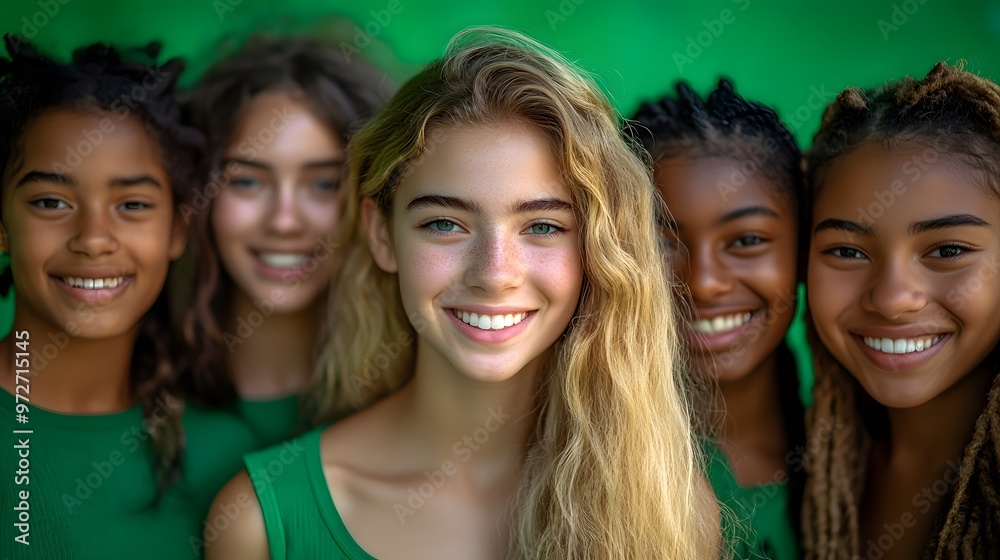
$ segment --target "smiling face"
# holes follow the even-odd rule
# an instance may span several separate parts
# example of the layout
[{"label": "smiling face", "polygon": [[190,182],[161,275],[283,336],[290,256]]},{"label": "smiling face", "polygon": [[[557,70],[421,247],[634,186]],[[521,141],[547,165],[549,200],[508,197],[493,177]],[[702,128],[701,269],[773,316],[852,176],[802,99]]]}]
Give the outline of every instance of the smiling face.
[{"label": "smiling face", "polygon": [[[155,144],[139,122],[130,118],[123,121],[109,114],[92,114],[54,110],[39,117],[26,129],[22,138],[23,158],[16,168],[7,168],[3,178],[3,221],[16,291],[18,316],[82,338],[109,338],[130,332],[154,302],[164,285],[170,260],[180,257],[186,237],[175,219],[170,185]],[[67,166],[67,146],[86,153],[74,167]]]},{"label": "smiling face", "polygon": [[570,196],[544,138],[523,128],[509,127],[460,127],[443,130],[435,147],[415,163],[395,193],[390,229],[371,199],[365,200],[364,209],[369,240],[376,261],[384,271],[398,272],[403,304],[412,322],[419,318],[417,350],[423,364],[451,369],[476,380],[498,381],[510,378],[527,367],[537,367],[567,327],[577,307],[583,279],[581,253]]},{"label": "smiling face", "polygon": [[989,354],[1000,338],[1000,276],[997,269],[1000,246],[1000,204],[985,191],[954,172],[953,164],[932,150],[888,152],[875,145],[866,145],[831,163],[813,212],[814,229],[809,261],[809,304],[821,341],[875,399],[887,407],[908,408],[927,403],[963,379]]},{"label": "smiling face", "polygon": [[760,176],[751,176],[734,190],[728,188],[735,173],[741,173],[738,160],[714,158],[675,158],[658,161],[655,180],[673,220],[666,230],[672,267],[682,285],[682,297],[690,296],[693,307],[687,315],[687,327],[683,332],[692,349],[698,370],[716,374],[720,382],[739,380],[751,373],[773,354],[783,339],[794,314],[797,253],[797,222],[792,201],[779,196],[775,188]]},{"label": "smiling face", "polygon": [[241,293],[256,301],[270,300],[276,311],[288,313],[308,309],[327,288],[332,274],[332,254],[340,204],[338,195],[343,159],[340,141],[312,110],[298,98],[285,91],[259,94],[248,106],[225,156],[229,179],[215,201],[212,210],[212,226],[221,261]]}]

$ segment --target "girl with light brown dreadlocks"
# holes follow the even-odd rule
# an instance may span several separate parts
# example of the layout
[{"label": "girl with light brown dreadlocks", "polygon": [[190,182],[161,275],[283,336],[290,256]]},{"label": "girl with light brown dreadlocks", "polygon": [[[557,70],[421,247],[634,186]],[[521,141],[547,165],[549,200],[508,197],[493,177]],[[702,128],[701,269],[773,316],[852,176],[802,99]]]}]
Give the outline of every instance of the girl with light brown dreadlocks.
[{"label": "girl with light brown dreadlocks", "polygon": [[975,75],[939,62],[923,80],[908,78],[874,90],[847,89],[828,107],[807,159],[807,177],[812,205],[812,238],[808,268],[809,305],[817,338],[816,403],[807,416],[809,435],[808,475],[803,514],[803,542],[807,559],[915,559],[1000,558],[1000,416],[997,351],[1000,334],[1000,277],[996,271],[1000,248],[1000,86]]}]

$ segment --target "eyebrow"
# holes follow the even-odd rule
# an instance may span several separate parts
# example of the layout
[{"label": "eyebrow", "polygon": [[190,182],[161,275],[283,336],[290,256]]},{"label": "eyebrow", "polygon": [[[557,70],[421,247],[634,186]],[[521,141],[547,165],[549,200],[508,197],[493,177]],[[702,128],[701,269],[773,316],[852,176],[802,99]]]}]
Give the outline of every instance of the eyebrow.
[{"label": "eyebrow", "polygon": [[[333,158],[333,159],[310,161],[300,166],[305,169],[309,169],[329,167],[337,167],[342,166],[346,161],[342,158]],[[238,158],[228,158],[223,161],[223,167],[231,163],[235,163],[246,166],[261,169],[267,171],[271,171],[272,167],[264,163]]]},{"label": "eyebrow", "polygon": [[[54,183],[67,186],[74,186],[78,183],[70,176],[58,173],[35,171],[31,171],[24,176],[15,186],[15,188],[31,183]],[[115,178],[110,181],[110,186],[115,187],[127,187],[141,185],[153,186],[158,188],[162,188],[161,183],[148,175],[137,175],[139,176]]]},{"label": "eyebrow", "polygon": [[972,214],[956,214],[933,219],[917,222],[911,225],[909,229],[910,235],[915,235],[926,232],[954,227],[972,226],[977,227],[989,228],[990,224],[984,220]]},{"label": "eyebrow", "polygon": [[718,220],[718,224],[734,221],[741,218],[752,216],[759,216],[764,217],[779,218],[778,214],[773,210],[764,206],[751,206],[743,208],[737,209],[726,214]]},{"label": "eyebrow", "polygon": [[850,220],[832,219],[822,220],[814,229],[814,234],[818,233],[825,230],[838,230],[856,234],[870,236],[874,235],[874,231],[870,225],[864,225]]},{"label": "eyebrow", "polygon": [[[483,208],[476,203],[456,197],[439,195],[422,195],[410,201],[406,207],[408,211],[428,207],[437,206],[454,209],[474,214],[484,214]],[[519,214],[535,212],[555,211],[572,212],[571,204],[563,200],[555,198],[544,198],[517,202],[510,210],[510,214]]]}]

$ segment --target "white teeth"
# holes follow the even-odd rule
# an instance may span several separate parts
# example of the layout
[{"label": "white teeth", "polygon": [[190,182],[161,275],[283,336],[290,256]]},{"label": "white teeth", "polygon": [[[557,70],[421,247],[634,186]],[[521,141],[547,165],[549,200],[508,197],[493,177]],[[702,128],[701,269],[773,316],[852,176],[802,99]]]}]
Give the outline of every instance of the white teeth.
[{"label": "white teeth", "polygon": [[748,312],[723,316],[717,316],[711,319],[702,319],[690,325],[691,330],[701,333],[712,334],[729,331],[741,327],[750,320],[752,313]]},{"label": "white teeth", "polygon": [[97,278],[63,277],[62,280],[68,285],[75,288],[87,289],[91,290],[110,289],[116,288],[120,283],[124,282],[124,277],[106,278]]},{"label": "white teeth", "polygon": [[939,341],[943,337],[938,335],[926,337],[899,339],[864,337],[864,343],[868,347],[881,352],[889,354],[901,354],[917,352],[921,352],[928,349]]},{"label": "white teeth", "polygon": [[453,314],[465,323],[483,330],[500,330],[511,326],[520,323],[527,314],[523,313],[500,315],[480,315],[459,310],[453,310]]},{"label": "white teeth", "polygon": [[307,255],[290,253],[259,253],[259,259],[267,265],[274,268],[294,268],[300,266],[305,262]]}]

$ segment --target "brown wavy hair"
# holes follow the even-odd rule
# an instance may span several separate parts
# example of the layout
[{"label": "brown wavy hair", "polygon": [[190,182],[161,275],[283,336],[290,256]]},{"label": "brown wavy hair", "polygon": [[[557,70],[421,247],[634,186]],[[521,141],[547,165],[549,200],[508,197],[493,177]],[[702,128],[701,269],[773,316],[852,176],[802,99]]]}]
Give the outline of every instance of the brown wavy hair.
[{"label": "brown wavy hair", "polygon": [[[349,137],[384,104],[384,96],[393,92],[380,72],[357,57],[352,58],[332,47],[306,38],[281,38],[259,35],[251,38],[243,49],[209,69],[189,95],[186,103],[194,123],[206,134],[208,146],[203,184],[207,196],[225,187],[224,155],[249,102],[264,92],[287,91],[301,96],[323,120],[344,146],[348,146]],[[234,282],[220,263],[215,238],[211,230],[212,205],[210,200],[207,206],[190,212],[193,223],[193,272],[184,297],[183,337],[188,347],[182,382],[185,393],[209,406],[225,405],[236,399],[236,391],[229,374],[220,318],[228,316]]]}]

